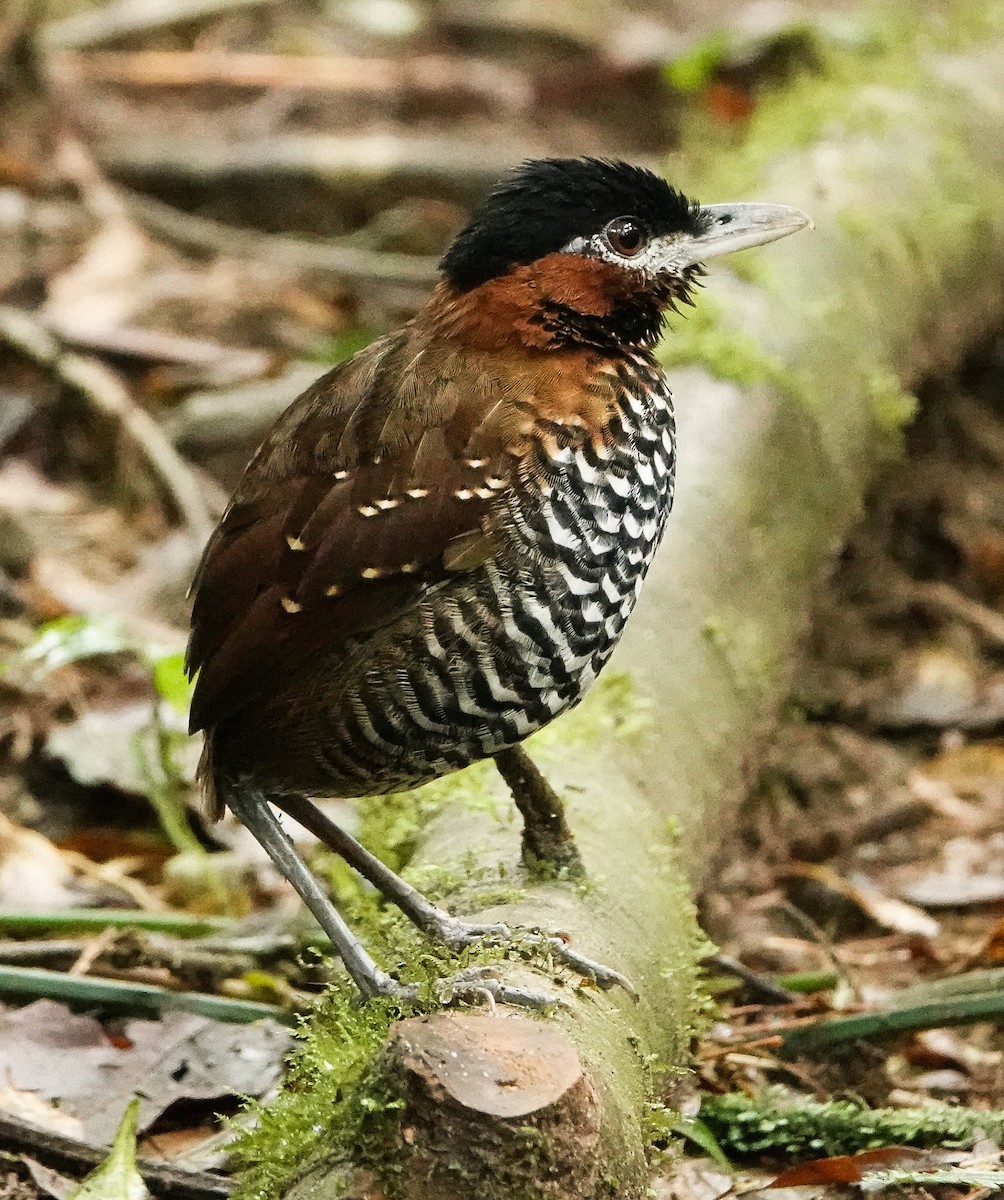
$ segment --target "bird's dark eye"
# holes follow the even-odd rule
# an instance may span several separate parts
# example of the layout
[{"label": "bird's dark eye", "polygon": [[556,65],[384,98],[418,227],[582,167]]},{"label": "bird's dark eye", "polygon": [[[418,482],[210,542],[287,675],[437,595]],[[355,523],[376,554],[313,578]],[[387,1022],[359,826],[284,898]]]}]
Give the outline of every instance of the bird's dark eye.
[{"label": "bird's dark eye", "polygon": [[619,217],[608,223],[604,230],[606,240],[615,253],[624,257],[632,257],[636,255],[644,248],[647,239],[645,227],[638,219],[631,217]]}]

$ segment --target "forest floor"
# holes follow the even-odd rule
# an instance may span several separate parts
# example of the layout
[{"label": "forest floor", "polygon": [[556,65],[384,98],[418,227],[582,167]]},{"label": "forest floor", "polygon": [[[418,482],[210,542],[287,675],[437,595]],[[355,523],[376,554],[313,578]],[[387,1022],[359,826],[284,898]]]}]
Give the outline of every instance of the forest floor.
[{"label": "forest floor", "polygon": [[[920,391],[918,416],[906,435],[905,455],[882,479],[818,596],[785,712],[701,905],[703,926],[722,951],[772,978],[787,977],[793,988],[825,989],[832,1010],[850,1013],[906,995],[918,1005],[936,998],[924,986],[1004,963],[1004,463],[1004,332],[969,357],[952,379],[931,381]],[[782,1062],[767,1014],[778,1012],[741,987],[736,1007],[722,1011],[698,1053],[700,1086],[758,1091],[779,1082],[808,1097],[857,1097],[871,1105],[922,1106],[934,1100],[994,1111],[1004,1106],[1004,1035],[995,1021],[919,1028],[889,1042],[847,1040],[820,1061]],[[815,1187],[818,1195],[836,1196],[839,1174],[823,1172]],[[814,1004],[806,1000],[788,1011],[806,1016]],[[694,1196],[710,1196],[715,1188],[707,1182]]]}]

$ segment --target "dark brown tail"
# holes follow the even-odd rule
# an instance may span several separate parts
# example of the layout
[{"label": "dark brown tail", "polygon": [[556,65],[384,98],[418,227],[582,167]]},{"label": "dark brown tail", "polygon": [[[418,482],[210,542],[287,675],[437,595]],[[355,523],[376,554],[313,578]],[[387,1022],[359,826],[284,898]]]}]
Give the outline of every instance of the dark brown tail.
[{"label": "dark brown tail", "polygon": [[207,735],[197,771],[197,781],[201,785],[203,796],[203,810],[207,820],[215,822],[223,817],[225,810],[224,790],[217,777],[213,757],[211,740]]}]

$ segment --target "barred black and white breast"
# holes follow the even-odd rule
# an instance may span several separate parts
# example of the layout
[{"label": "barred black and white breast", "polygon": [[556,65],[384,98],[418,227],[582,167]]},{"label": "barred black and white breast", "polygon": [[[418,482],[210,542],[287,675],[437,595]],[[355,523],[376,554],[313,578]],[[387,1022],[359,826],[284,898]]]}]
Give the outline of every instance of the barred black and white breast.
[{"label": "barred black and white breast", "polygon": [[[364,384],[377,396],[386,371],[398,382],[414,346],[403,340],[373,348],[385,362],[359,362],[319,383],[259,452],[259,465],[236,496],[198,581],[194,650],[202,669],[192,723],[211,727],[215,770],[233,760],[267,783],[274,775],[310,794],[359,795],[410,787],[514,745],[579,700],[605,665],[630,615],[671,506],[674,474],[674,428],[670,393],[662,372],[649,354],[555,353],[543,377],[534,356],[498,356],[454,354],[438,358],[435,392],[444,408],[415,436],[397,439],[393,412],[367,417],[340,402],[344,391]],[[379,453],[360,457],[352,445],[377,418],[382,424]],[[200,604],[228,621],[200,620]]]},{"label": "barred black and white breast", "polygon": [[657,366],[638,358],[616,369],[619,406],[611,421],[611,443],[600,453],[592,440],[561,435],[561,430],[522,461],[509,486],[495,497],[487,522],[494,553],[475,569],[430,587],[414,609],[366,647],[359,672],[346,685],[336,729],[325,758],[349,794],[411,786],[489,756],[523,739],[580,700],[609,659],[630,615],[664,529],[673,499],[675,452],[671,396]]}]

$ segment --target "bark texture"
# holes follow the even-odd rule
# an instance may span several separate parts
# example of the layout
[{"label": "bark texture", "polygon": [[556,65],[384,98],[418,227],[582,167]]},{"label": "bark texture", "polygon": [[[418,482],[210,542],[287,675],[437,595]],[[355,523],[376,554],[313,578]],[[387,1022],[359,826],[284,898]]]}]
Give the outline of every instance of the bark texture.
[{"label": "bark texture", "polygon": [[[369,1162],[362,1173],[318,1159],[286,1194],[298,1200],[352,1195],[413,1200],[639,1197],[645,1193],[645,1116],[653,1058],[669,1066],[684,1064],[693,1015],[694,928],[688,890],[707,873],[786,685],[787,671],[815,584],[840,544],[897,432],[900,388],[949,363],[999,320],[1004,306],[1004,41],[957,52],[917,54],[913,83],[842,85],[812,145],[772,156],[749,189],[761,198],[799,205],[814,215],[817,230],[759,252],[759,285],[716,270],[706,291],[725,312],[720,323],[756,348],[749,382],[727,382],[699,363],[673,370],[680,421],[680,487],[669,533],[612,670],[628,671],[650,718],[639,736],[562,742],[559,732],[533,754],[565,799],[592,888],[555,883],[529,886],[522,902],[489,909],[491,918],[564,930],[583,952],[617,967],[634,981],[641,999],[569,986],[520,963],[510,970],[563,993],[571,1008],[540,1024],[519,1016],[450,1013],[397,1026],[374,1072],[402,1099],[383,1166]],[[470,876],[472,863],[522,882],[517,828],[460,807],[428,829],[420,857]],[[710,177],[698,189],[702,200],[729,200]]]}]

